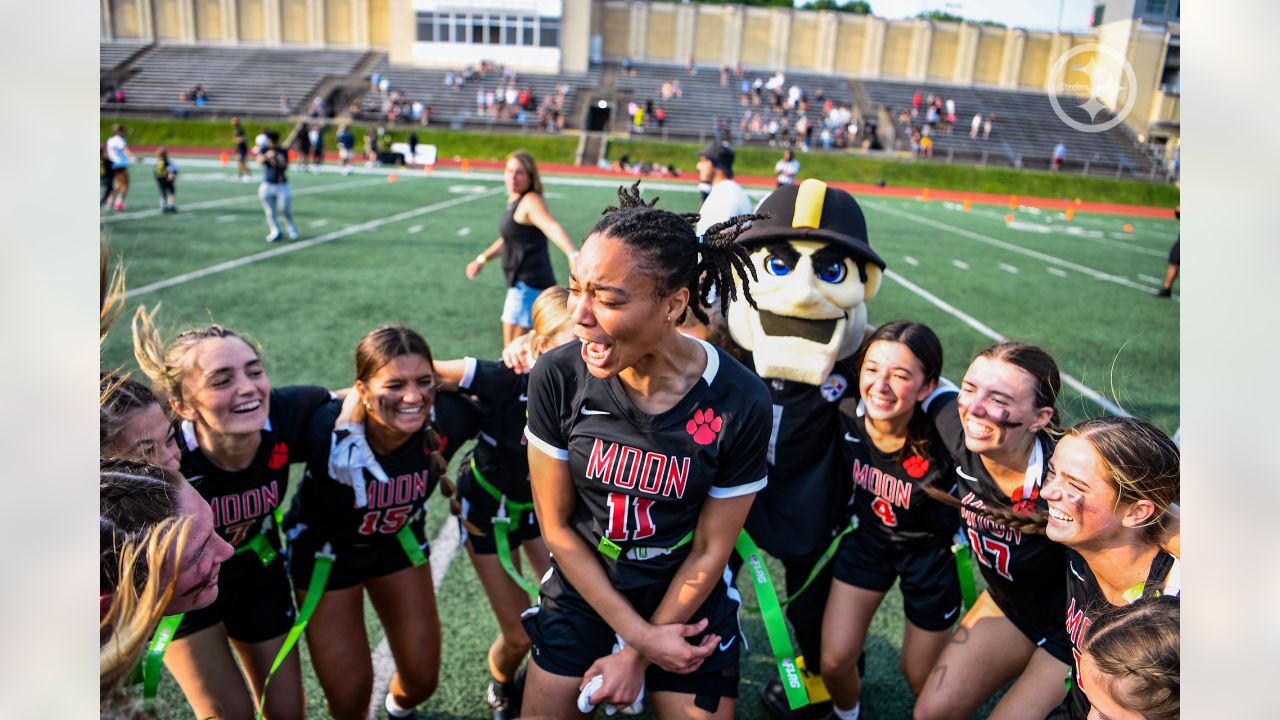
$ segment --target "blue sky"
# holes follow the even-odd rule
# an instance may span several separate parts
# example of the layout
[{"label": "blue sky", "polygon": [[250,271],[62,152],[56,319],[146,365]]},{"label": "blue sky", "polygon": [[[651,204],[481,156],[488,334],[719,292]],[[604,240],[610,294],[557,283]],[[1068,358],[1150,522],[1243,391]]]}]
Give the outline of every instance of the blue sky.
[{"label": "blue sky", "polygon": [[[923,10],[942,10],[974,20],[994,20],[1013,27],[1054,30],[1057,26],[1060,0],[869,0],[874,15],[891,19],[913,16]],[[1082,31],[1087,29],[1094,4],[1093,0],[1061,0],[1062,12],[1062,30],[1067,31]],[[803,0],[798,0],[797,5],[801,5]]]}]

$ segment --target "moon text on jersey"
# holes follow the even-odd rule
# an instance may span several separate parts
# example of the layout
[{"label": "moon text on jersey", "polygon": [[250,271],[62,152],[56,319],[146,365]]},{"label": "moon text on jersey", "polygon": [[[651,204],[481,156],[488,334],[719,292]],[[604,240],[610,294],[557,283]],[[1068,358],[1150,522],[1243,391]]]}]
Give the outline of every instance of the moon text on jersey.
[{"label": "moon text on jersey", "polygon": [[243,520],[252,520],[269,513],[279,505],[279,495],[277,482],[273,480],[268,484],[241,493],[219,496],[210,499],[209,503],[213,514],[213,525],[217,527],[234,524]]},{"label": "moon text on jersey", "polygon": [[984,502],[973,493],[969,492],[961,501],[967,507],[961,508],[961,515],[963,520],[970,528],[998,539],[1009,540],[1016,544],[1020,544],[1022,533],[974,511],[970,507],[981,508]]},{"label": "moon text on jersey", "polygon": [[368,509],[374,509],[405,505],[427,496],[429,473],[424,471],[396,476],[387,482],[369,482],[366,488]]},{"label": "moon text on jersey", "polygon": [[687,457],[679,458],[611,442],[607,444],[596,437],[590,454],[586,474],[587,480],[598,479],[603,483],[626,489],[638,488],[642,492],[662,495],[668,497],[682,498],[689,475],[691,459]]},{"label": "moon text on jersey", "polygon": [[855,458],[853,469],[853,477],[857,486],[885,499],[896,506],[909,509],[911,499],[912,485]]}]

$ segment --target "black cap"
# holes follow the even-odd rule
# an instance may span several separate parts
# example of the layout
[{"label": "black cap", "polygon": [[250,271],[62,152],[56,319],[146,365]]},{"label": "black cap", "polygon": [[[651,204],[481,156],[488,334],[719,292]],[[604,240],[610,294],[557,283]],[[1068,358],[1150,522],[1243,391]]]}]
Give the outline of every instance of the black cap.
[{"label": "black cap", "polygon": [[728,177],[733,177],[733,171],[734,153],[728,146],[718,142],[712,142],[698,152],[698,157],[705,157],[711,162],[713,166],[720,169]]},{"label": "black cap", "polygon": [[750,227],[736,238],[737,243],[752,245],[782,240],[812,240],[833,243],[847,250],[852,257],[863,262],[870,262],[884,269],[886,264],[870,245],[864,215],[856,200],[846,191],[828,186],[817,179],[807,179],[798,185],[785,185],[771,193],[757,208],[757,212],[770,214],[770,218],[753,221]]}]

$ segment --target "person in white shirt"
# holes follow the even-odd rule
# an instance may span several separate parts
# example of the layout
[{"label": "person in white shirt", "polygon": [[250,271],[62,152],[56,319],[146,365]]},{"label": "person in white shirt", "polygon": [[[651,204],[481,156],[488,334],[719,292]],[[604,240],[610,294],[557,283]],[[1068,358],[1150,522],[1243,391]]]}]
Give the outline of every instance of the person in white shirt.
[{"label": "person in white shirt", "polygon": [[134,160],[133,154],[129,151],[125,137],[125,129],[123,125],[118,124],[113,127],[113,133],[106,143],[106,152],[114,170],[115,194],[115,200],[114,209],[118,211],[125,209],[125,200],[129,187],[129,178],[128,167]]},{"label": "person in white shirt", "polygon": [[699,210],[700,218],[695,231],[701,235],[711,226],[738,215],[749,214],[753,211],[753,205],[745,190],[733,179],[734,175],[733,169],[734,153],[726,144],[713,142],[698,153],[697,167],[700,183],[710,183],[712,189]]},{"label": "person in white shirt", "polygon": [[794,154],[791,149],[785,150],[782,158],[775,165],[776,178],[778,188],[787,185],[794,184],[798,173],[800,165],[799,161],[794,158]]}]

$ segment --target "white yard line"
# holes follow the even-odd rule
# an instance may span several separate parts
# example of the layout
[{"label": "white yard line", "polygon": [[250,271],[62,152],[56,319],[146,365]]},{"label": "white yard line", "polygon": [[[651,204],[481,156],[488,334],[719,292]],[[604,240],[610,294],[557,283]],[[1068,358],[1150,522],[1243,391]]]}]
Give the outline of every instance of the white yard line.
[{"label": "white yard line", "polygon": [[1019,271],[1017,267],[1006,263],[999,263],[998,267],[1002,270],[1012,274],[1017,274]]},{"label": "white yard line", "polygon": [[967,270],[971,267],[967,263],[958,259],[952,259],[952,265],[962,270]]},{"label": "white yard line", "polygon": [[1046,271],[1051,274],[1063,278],[1067,277],[1067,273],[1059,268],[1052,266],[1047,266]]},{"label": "white yard line", "polygon": [[[1011,243],[1006,242],[956,226],[904,212],[875,201],[865,200],[861,204],[901,218],[949,232],[953,234],[1013,252],[1032,257],[1051,264],[1076,271],[1094,278],[1144,292],[1149,294],[1150,288],[1124,277],[1101,271]],[[1179,297],[1174,295],[1175,301]]]},{"label": "white yard line", "polygon": [[[996,342],[1006,342],[1008,338],[966,313],[951,305],[923,288],[908,280],[892,270],[886,270],[885,275],[909,290],[983,335]],[[1074,377],[1064,372],[1060,375],[1065,384],[1114,415],[1128,416],[1128,413],[1098,392],[1088,387]]]},{"label": "white yard line", "polygon": [[[251,195],[240,195],[232,197],[192,203],[184,203],[180,209],[184,212],[194,210],[221,207],[248,202],[260,202],[256,193]],[[294,197],[332,192],[340,190],[376,184],[380,181],[366,179],[347,182],[334,183],[321,186],[311,187],[293,190],[292,194]],[[127,220],[151,217],[159,215],[163,212],[157,209],[153,210],[120,213],[105,215],[100,218],[101,223],[111,223]]]},{"label": "white yard line", "polygon": [[[430,562],[433,584],[437,599],[451,563],[460,548],[460,534],[457,521],[451,516],[446,519],[439,534],[430,544]],[[374,673],[373,694],[370,700],[371,718],[382,710],[391,677],[396,668],[385,633],[372,656]]]},{"label": "white yard line", "polygon": [[904,256],[904,261],[908,264],[914,267],[920,265],[919,261],[915,258],[911,256]]},{"label": "white yard line", "polygon": [[354,225],[314,238],[299,242],[286,244],[266,251],[220,263],[160,281],[128,290],[124,298],[131,298],[251,264],[277,256],[301,250],[393,223],[467,203],[497,194],[499,190],[495,189],[481,194],[461,197]]}]

